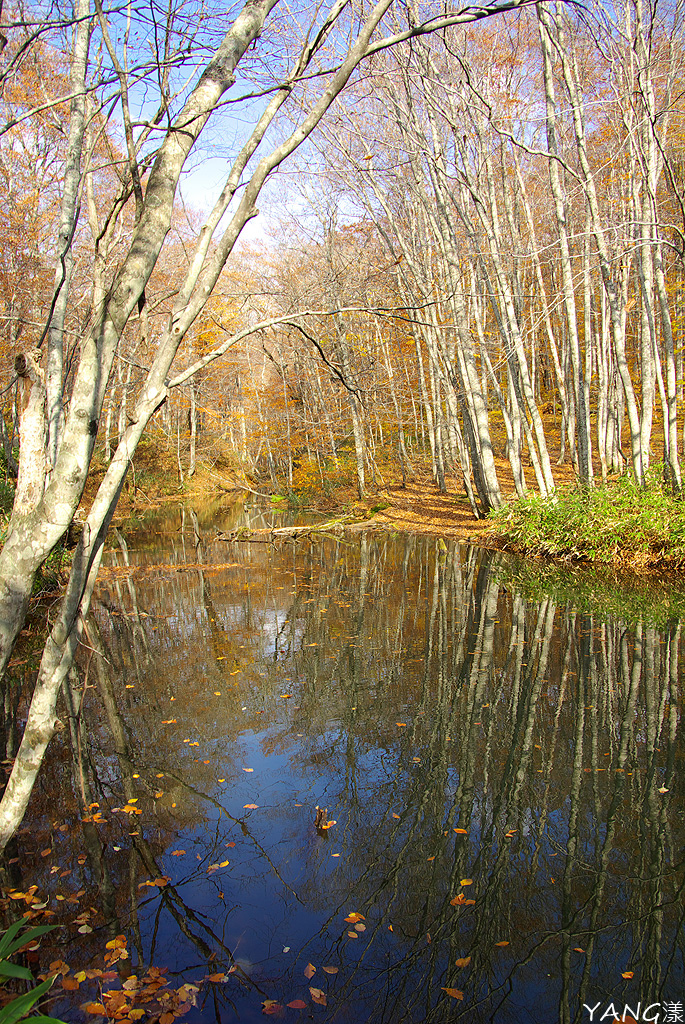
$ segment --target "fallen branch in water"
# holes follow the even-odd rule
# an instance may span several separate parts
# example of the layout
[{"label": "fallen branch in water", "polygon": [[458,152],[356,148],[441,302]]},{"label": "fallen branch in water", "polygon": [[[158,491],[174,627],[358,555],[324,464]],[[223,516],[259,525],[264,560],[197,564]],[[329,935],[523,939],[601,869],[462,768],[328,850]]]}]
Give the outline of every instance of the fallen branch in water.
[{"label": "fallen branch in water", "polygon": [[345,529],[351,529],[363,527],[369,525],[370,521],[360,521],[352,515],[348,514],[333,520],[318,524],[252,529],[245,527],[241,527],[229,532],[216,531],[219,540],[229,542],[246,542],[257,541],[265,542],[274,541],[279,538],[291,538],[295,539],[313,534],[340,533]]}]

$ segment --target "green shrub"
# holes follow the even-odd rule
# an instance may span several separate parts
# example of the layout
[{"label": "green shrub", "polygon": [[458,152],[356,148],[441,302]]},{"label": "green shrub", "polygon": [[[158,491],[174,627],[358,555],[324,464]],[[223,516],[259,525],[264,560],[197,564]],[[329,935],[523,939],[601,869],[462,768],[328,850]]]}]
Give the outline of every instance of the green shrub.
[{"label": "green shrub", "polygon": [[[9,958],[29,942],[54,929],[54,925],[26,927],[26,920],[20,919],[12,924],[0,937],[0,988],[4,988],[10,979],[17,979],[29,982],[34,982],[33,974],[29,969],[11,962]],[[13,1024],[28,1016],[39,1001],[49,990],[55,978],[49,978],[27,991],[13,998],[0,1009],[0,1024]],[[42,1022],[42,1024],[64,1024],[57,1019],[41,1014],[34,1014],[29,1017],[32,1022]]]},{"label": "green shrub", "polygon": [[560,489],[546,499],[534,494],[512,502],[492,514],[495,530],[515,548],[553,557],[585,559],[604,564],[646,565],[662,561],[677,565],[685,563],[685,502],[664,488],[659,478],[651,474],[645,487],[639,488],[630,477],[620,478],[617,482],[592,488],[578,486]]}]

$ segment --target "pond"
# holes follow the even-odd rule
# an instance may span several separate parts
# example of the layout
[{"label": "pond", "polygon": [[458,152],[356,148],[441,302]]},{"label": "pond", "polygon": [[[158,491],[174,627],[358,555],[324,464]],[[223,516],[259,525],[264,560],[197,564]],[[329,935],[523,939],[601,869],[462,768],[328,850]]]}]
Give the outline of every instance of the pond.
[{"label": "pond", "polygon": [[[60,970],[49,1011],[65,1020],[258,1021],[267,1016],[342,1022],[567,1022],[613,1019],[614,1013],[675,1023],[685,998],[684,956],[685,804],[681,626],[579,613],[571,601],[523,597],[503,556],[474,547],[417,536],[360,533],[271,543],[267,535],[228,544],[216,534],[242,522],[237,508],[210,515],[177,508],[133,531],[112,534],[85,637],[79,671],[65,691],[64,730],[53,744],[12,857],[11,918],[28,907],[37,922],[59,925],[29,961],[36,971]],[[246,514],[253,527],[271,521],[255,507]]]}]

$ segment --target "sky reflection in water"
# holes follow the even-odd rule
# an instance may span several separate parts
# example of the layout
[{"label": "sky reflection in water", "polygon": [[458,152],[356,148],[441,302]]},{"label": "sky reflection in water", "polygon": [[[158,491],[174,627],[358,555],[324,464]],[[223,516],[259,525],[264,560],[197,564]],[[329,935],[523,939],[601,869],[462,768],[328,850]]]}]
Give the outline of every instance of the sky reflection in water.
[{"label": "sky reflection in water", "polygon": [[[264,1000],[307,1002],[308,1010],[283,1009],[286,1019],[384,1022],[590,1020],[581,1004],[683,1001],[683,755],[680,629],[594,619],[548,602],[532,603],[510,589],[500,557],[461,545],[439,546],[434,539],[361,535],[284,544],[219,542],[214,527],[188,512],[114,542],[89,625],[89,645],[102,654],[82,659],[90,684],[82,713],[91,744],[70,753],[68,729],[21,840],[27,851],[22,885],[34,882],[45,895],[85,888],[81,905],[99,900],[93,934],[81,938],[72,925],[60,953],[78,962],[114,934],[126,934],[133,964],[168,966],[175,980],[199,983],[198,1004],[183,1021],[262,1021]],[[63,881],[31,851],[60,799],[64,822],[74,821],[83,777],[106,820],[92,837],[69,831],[57,834],[55,854],[74,865]],[[80,992],[59,1008],[67,1020],[84,1019]],[[314,806],[325,807],[337,824],[317,834]],[[309,986],[324,991],[327,1005],[313,1005]],[[166,875],[171,880],[164,889],[140,884]],[[139,816],[115,811],[134,799]],[[87,863],[74,859],[85,841]]]}]

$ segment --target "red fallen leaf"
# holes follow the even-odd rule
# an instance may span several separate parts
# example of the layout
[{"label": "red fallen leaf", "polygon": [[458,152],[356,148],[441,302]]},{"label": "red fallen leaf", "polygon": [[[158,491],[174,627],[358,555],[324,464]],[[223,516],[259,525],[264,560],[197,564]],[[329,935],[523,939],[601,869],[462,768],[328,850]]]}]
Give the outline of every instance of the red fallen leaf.
[{"label": "red fallen leaf", "polygon": [[[268,1000],[263,1001],[262,1006],[263,1007],[262,1011],[264,1014],[271,1015],[277,1014],[282,1009],[281,1005],[275,1000],[266,999]],[[161,1018],[159,1023],[162,1024]]]},{"label": "red fallen leaf", "polygon": [[247,805],[243,805],[244,809],[258,809],[259,805],[253,804],[245,804]]},{"label": "red fallen leaf", "polygon": [[304,974],[307,979],[310,980],[316,972],[316,968],[309,962],[304,970]]},{"label": "red fallen leaf", "polygon": [[303,1009],[307,1007],[307,1003],[300,999],[296,999],[286,1004],[289,1008],[298,1009]]},{"label": "red fallen leaf", "polygon": [[446,994],[455,999],[463,1000],[464,996],[463,992],[455,988],[442,987],[442,990],[446,992]]},{"label": "red fallen leaf", "polygon": [[333,966],[325,966],[321,969],[327,974],[332,975],[337,974],[340,968]]},{"label": "red fallen leaf", "polygon": [[319,1005],[326,1006],[327,1004],[326,997],[325,993],[321,990],[316,988],[310,987],[309,990],[313,1001]]}]

